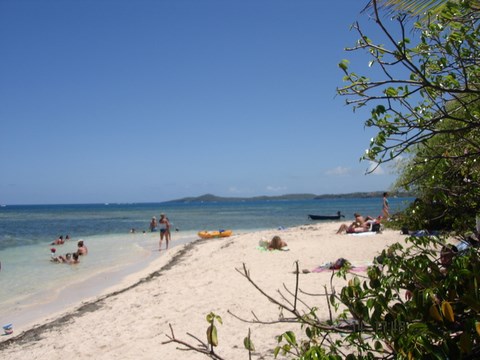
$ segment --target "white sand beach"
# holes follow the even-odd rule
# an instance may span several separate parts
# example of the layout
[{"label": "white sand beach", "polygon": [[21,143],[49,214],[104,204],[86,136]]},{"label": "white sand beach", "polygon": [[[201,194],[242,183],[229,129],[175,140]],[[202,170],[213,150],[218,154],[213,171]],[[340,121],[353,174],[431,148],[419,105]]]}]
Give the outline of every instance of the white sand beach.
[{"label": "white sand beach", "polygon": [[[196,341],[186,334],[190,333],[205,341],[207,328],[206,315],[212,312],[222,317],[223,325],[217,325],[219,342],[216,352],[226,359],[248,359],[248,353],[242,346],[249,329],[258,356],[273,358],[272,351],[276,345],[275,337],[288,329],[298,329],[297,324],[266,325],[246,323],[231,315],[229,311],[244,319],[253,319],[252,311],[262,320],[269,322],[279,319],[279,309],[262,295],[251,283],[236,270],[246,266],[253,280],[268,294],[282,301],[277,289],[291,299],[284,285],[293,292],[296,278],[294,262],[299,261],[300,289],[308,293],[320,294],[324,292],[323,285],[329,284],[331,271],[302,273],[303,269],[311,271],[321,265],[341,257],[348,259],[355,266],[369,265],[375,256],[388,245],[403,240],[405,236],[396,231],[386,230],[381,234],[366,236],[336,235],[339,223],[329,222],[281,230],[272,230],[234,235],[228,238],[204,240],[170,249],[156,260],[145,270],[131,275],[119,284],[95,298],[85,299],[83,303],[60,314],[45,314],[45,319],[29,328],[14,328],[14,334],[0,337],[0,359],[182,359],[206,359],[204,355],[178,350],[179,344],[162,344],[168,340],[171,324],[177,338],[196,345]],[[276,234],[288,243],[289,251],[261,251],[258,246],[260,240],[269,240]],[[325,317],[329,315],[324,297],[310,297],[302,295],[306,302],[319,307],[319,315]],[[335,278],[339,289],[343,280]]]}]

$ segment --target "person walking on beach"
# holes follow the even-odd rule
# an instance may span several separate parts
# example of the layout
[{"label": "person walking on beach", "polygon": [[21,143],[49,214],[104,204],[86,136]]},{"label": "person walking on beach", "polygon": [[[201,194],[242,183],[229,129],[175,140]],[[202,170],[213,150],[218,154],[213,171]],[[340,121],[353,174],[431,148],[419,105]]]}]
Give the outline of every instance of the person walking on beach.
[{"label": "person walking on beach", "polygon": [[170,227],[170,223],[168,219],[164,213],[163,212],[160,216],[159,222],[158,222],[160,233],[159,250],[162,250],[161,249],[163,238],[165,238],[166,242],[166,248],[167,250],[169,246],[169,242],[171,238]]},{"label": "person walking on beach", "polygon": [[390,216],[389,211],[388,193],[386,192],[384,192],[383,195],[383,203],[382,214],[384,219],[388,220]]}]

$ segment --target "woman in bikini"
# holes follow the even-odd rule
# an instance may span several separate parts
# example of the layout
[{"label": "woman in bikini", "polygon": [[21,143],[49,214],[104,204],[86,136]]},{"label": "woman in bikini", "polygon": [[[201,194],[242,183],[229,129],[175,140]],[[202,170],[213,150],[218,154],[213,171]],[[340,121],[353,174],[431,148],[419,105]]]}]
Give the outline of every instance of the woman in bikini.
[{"label": "woman in bikini", "polygon": [[165,238],[166,242],[166,248],[167,250],[169,246],[169,242],[171,238],[170,227],[170,223],[168,219],[165,214],[161,213],[159,221],[158,224],[160,231],[159,251],[161,249],[163,238]]}]

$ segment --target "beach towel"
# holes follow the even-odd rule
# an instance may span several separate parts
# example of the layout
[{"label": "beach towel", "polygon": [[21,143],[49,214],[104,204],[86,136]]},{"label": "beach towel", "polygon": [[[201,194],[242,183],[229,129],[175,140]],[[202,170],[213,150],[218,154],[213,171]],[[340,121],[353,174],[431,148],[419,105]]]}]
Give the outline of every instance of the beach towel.
[{"label": "beach towel", "polygon": [[365,231],[367,232],[353,233],[347,233],[347,235],[356,236],[368,236],[375,235],[378,233],[370,231]]},{"label": "beach towel", "polygon": [[[354,266],[346,271],[350,272],[363,272],[367,271],[368,267],[368,266],[364,265],[366,266]],[[326,267],[323,265],[312,270],[311,272],[317,273],[329,271],[334,271],[334,269],[330,269],[329,267]]]},{"label": "beach towel", "polygon": [[[312,272],[318,273],[320,272],[337,270],[341,268],[349,261],[343,258],[339,258],[334,262],[329,262],[317,267],[318,268],[313,269]],[[369,265],[365,265],[363,266],[351,266],[348,270],[348,271],[357,272],[367,271]]]},{"label": "beach towel", "polygon": [[284,247],[280,249],[269,249],[262,246],[257,246],[257,250],[264,252],[268,252],[283,251],[288,251],[291,250],[287,247]]}]

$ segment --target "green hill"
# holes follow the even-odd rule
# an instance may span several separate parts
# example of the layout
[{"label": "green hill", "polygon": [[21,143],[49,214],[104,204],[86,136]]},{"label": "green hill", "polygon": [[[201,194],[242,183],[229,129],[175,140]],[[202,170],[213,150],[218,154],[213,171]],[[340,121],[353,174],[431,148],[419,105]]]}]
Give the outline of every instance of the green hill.
[{"label": "green hill", "polygon": [[[196,197],[189,197],[168,201],[165,203],[171,203],[210,202],[225,202],[267,200],[315,200],[330,199],[353,198],[378,198],[383,196],[383,191],[377,191],[375,192],[359,192],[344,194],[326,194],[322,195],[308,194],[288,194],[277,196],[267,196],[245,197],[222,197],[211,194],[206,194]],[[394,196],[401,197],[414,197],[414,195],[409,193],[395,193]]]}]

